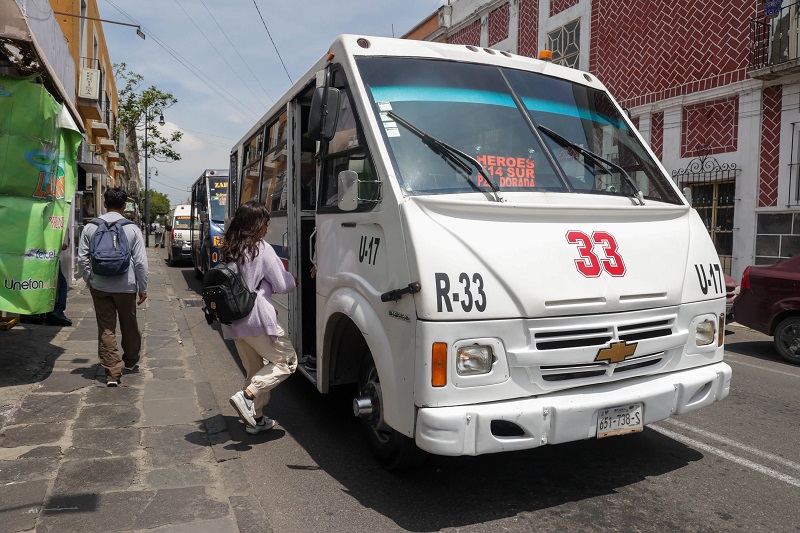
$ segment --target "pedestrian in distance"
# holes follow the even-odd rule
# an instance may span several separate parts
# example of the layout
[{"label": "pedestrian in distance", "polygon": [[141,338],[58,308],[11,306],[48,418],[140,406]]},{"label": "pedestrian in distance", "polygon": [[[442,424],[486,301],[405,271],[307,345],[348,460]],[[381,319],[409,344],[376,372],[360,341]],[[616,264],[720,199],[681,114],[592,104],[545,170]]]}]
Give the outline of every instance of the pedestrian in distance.
[{"label": "pedestrian in distance", "polygon": [[[66,326],[72,326],[72,322],[65,314],[69,284],[63,270],[65,261],[67,257],[67,251],[71,245],[70,232],[66,231],[59,258],[59,263],[57,271],[56,299],[54,304],[54,308],[51,312],[46,314],[46,323],[51,325]],[[69,229],[70,223],[69,218],[66,225]]]},{"label": "pedestrian in distance", "polygon": [[269,401],[271,391],[294,372],[297,366],[297,355],[284,331],[277,321],[277,315],[272,300],[273,293],[288,293],[296,288],[296,278],[286,270],[272,247],[263,240],[268,230],[270,216],[266,206],[252,199],[241,205],[226,230],[222,250],[222,256],[237,263],[241,275],[250,290],[256,293],[255,303],[249,314],[243,318],[221,326],[224,338],[233,340],[247,374],[244,387],[229,399],[240,418],[247,424],[246,433],[255,434],[272,428],[276,422],[263,414],[263,410]]},{"label": "pedestrian in distance", "polygon": [[[57,270],[56,298],[53,310],[46,314],[45,320],[47,324],[62,326],[73,326],[72,322],[65,314],[69,284],[62,270],[63,264],[62,258],[60,258]],[[68,248],[70,243],[69,236],[67,235],[61,249],[61,256]]]},{"label": "pedestrian in distance", "polygon": [[[116,387],[121,381],[123,369],[128,372],[136,372],[140,358],[141,338],[136,316],[136,306],[142,304],[147,298],[148,265],[142,232],[137,226],[123,216],[127,195],[125,191],[119,188],[106,189],[104,196],[106,214],[94,219],[84,227],[79,245],[78,258],[83,278],[89,286],[95,309],[98,328],[98,354],[100,363],[105,370],[107,387]],[[116,336],[117,318],[120,323],[122,356],[117,345]]]}]

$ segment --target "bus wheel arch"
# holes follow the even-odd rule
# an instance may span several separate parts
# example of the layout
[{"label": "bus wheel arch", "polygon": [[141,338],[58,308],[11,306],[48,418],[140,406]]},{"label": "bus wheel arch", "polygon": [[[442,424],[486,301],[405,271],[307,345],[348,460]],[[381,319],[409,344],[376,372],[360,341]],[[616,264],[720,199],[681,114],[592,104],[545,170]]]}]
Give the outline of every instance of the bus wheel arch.
[{"label": "bus wheel arch", "polygon": [[[399,406],[385,403],[385,398],[397,398],[397,381],[390,357],[377,357],[373,354],[390,353],[389,341],[374,310],[358,294],[342,294],[337,296],[327,320],[324,347],[330,366],[330,384],[358,383],[358,388],[353,402],[354,412],[360,420],[362,431],[372,452],[385,469],[394,470],[415,466],[424,460],[425,454],[416,445],[413,438],[393,428],[385,420],[390,419]],[[369,403],[369,412],[359,412],[358,404]]]}]

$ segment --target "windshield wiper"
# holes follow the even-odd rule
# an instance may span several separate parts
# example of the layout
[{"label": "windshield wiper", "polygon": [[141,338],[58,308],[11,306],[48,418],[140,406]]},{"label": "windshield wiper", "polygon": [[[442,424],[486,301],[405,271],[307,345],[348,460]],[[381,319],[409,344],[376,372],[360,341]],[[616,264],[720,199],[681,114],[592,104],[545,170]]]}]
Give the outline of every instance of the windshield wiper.
[{"label": "windshield wiper", "polygon": [[[538,125],[538,128],[562,146],[572,148],[580,153],[596,162],[610,167],[618,171],[623,177],[629,186],[633,189],[634,193],[633,198],[638,201],[639,205],[644,205],[643,196],[642,192],[636,183],[627,172],[624,168],[581,146],[568,140],[554,131],[542,125]],[[605,172],[609,174],[611,173],[604,167]]]},{"label": "windshield wiper", "polygon": [[435,153],[446,158],[466,173],[465,178],[469,184],[478,190],[480,189],[471,178],[473,173],[471,167],[464,162],[466,160],[484,179],[489,185],[497,202],[502,202],[506,201],[501,196],[499,187],[490,177],[488,173],[481,163],[474,158],[460,150],[429,135],[415,127],[392,111],[388,111],[387,115],[402,125],[421,139],[423,143],[432,149]]}]

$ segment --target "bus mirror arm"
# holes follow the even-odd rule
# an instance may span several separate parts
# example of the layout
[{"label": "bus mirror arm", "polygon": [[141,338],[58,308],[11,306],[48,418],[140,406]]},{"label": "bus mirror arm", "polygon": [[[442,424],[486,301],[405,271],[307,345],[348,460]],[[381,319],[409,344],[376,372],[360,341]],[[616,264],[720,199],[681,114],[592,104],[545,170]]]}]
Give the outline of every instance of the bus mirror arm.
[{"label": "bus mirror arm", "polygon": [[418,282],[411,282],[407,287],[399,289],[392,290],[385,293],[381,295],[381,302],[397,301],[401,299],[403,295],[408,294],[414,294],[420,292],[421,288],[421,284]]}]

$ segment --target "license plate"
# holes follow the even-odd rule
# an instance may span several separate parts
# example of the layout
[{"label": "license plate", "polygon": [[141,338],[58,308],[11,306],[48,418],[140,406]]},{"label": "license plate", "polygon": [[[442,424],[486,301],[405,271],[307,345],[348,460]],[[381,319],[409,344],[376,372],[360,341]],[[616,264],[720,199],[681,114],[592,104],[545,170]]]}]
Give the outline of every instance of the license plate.
[{"label": "license plate", "polygon": [[598,412],[597,429],[597,438],[640,432],[643,430],[643,403],[637,403],[629,405],[602,409]]}]

